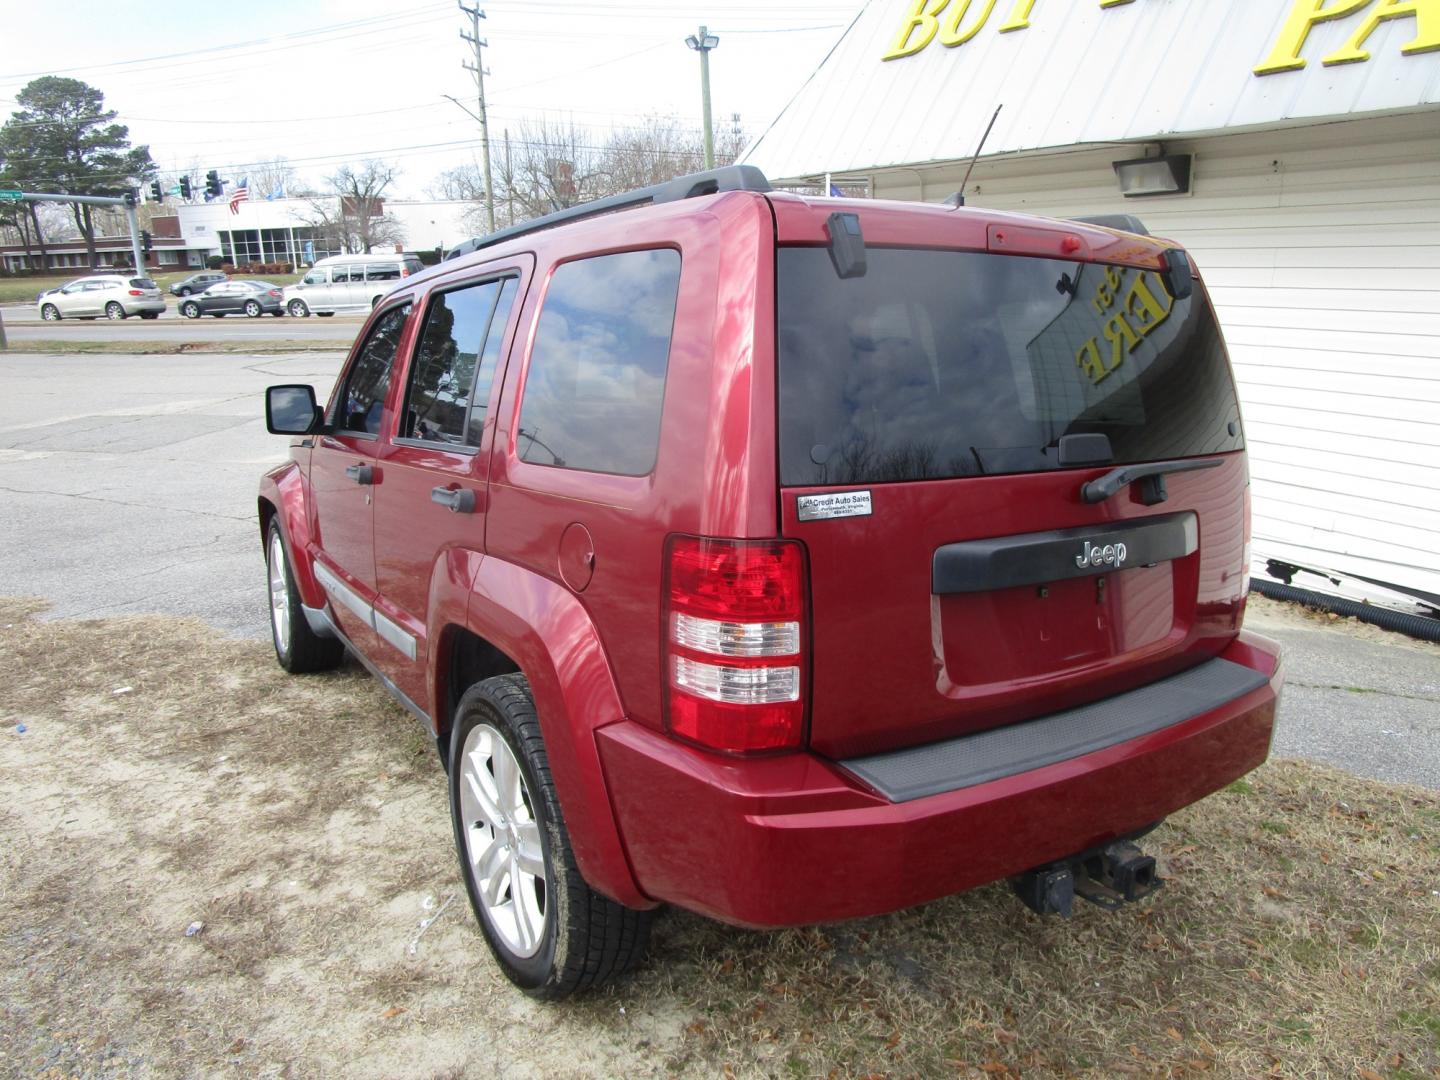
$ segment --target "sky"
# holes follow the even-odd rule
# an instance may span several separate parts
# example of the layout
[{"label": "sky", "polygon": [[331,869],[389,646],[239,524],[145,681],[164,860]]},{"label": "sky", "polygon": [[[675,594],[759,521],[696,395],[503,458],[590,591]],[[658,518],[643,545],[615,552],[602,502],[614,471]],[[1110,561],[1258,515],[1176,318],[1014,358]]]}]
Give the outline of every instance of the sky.
[{"label": "sky", "polygon": [[[148,145],[164,179],[189,169],[198,181],[212,167],[231,180],[245,176],[249,164],[284,157],[315,186],[341,165],[378,157],[402,169],[391,198],[422,198],[440,171],[480,160],[479,124],[444,95],[477,109],[474,80],[461,64],[474,55],[459,34],[471,25],[454,0],[401,3],[372,0],[249,0],[236,4],[163,5],[125,0],[50,0],[44,7],[0,0],[0,122],[15,109],[15,94],[30,80],[47,74],[79,79],[100,90],[136,145]],[[820,64],[865,0],[740,0],[703,5],[653,0],[502,0],[480,6],[492,158],[499,153],[504,130],[544,117],[603,134],[658,114],[701,127],[700,58],[683,43],[702,24],[721,41],[710,56],[713,123],[718,131],[739,125],[748,138],[762,131]]]}]

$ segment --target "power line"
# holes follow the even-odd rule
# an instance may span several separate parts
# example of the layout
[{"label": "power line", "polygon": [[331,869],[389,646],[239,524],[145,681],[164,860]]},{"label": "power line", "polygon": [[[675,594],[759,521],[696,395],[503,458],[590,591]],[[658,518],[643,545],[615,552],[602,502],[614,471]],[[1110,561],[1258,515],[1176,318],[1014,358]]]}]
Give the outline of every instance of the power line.
[{"label": "power line", "polygon": [[[187,57],[205,57],[219,53],[269,44],[273,42],[319,36],[338,31],[357,27],[398,21],[414,22],[414,9],[404,12],[336,23],[269,37],[153,56],[41,71],[0,74],[0,80],[18,79],[131,66]],[[435,3],[427,6],[436,10],[446,5]]]}]

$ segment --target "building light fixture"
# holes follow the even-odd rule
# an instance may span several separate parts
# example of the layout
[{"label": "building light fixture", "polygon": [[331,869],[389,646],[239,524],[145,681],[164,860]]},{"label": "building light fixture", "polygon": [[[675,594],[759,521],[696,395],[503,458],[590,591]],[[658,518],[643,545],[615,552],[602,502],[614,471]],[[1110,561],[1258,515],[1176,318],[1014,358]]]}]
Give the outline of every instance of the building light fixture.
[{"label": "building light fixture", "polygon": [[1192,154],[1173,154],[1114,162],[1113,166],[1122,195],[1127,198],[1163,195],[1185,194],[1189,192],[1192,160]]}]

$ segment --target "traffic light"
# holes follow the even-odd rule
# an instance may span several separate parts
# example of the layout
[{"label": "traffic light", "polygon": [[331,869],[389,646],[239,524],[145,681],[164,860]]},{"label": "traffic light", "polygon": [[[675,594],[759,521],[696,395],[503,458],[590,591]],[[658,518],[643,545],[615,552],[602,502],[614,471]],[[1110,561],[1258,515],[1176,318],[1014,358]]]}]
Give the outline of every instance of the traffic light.
[{"label": "traffic light", "polygon": [[220,179],[217,170],[212,169],[207,172],[206,177],[205,191],[207,198],[218,198],[222,196],[223,191]]},{"label": "traffic light", "polygon": [[181,177],[179,181],[181,196],[187,201],[192,198],[192,189],[190,177],[187,175]]},{"label": "traffic light", "polygon": [[141,235],[142,249],[145,254],[149,254],[152,250],[153,246],[152,234],[147,230],[142,230]]},{"label": "traffic light", "polygon": [[151,182],[150,187],[151,200],[158,203],[163,201],[163,197],[160,182],[157,180]]}]

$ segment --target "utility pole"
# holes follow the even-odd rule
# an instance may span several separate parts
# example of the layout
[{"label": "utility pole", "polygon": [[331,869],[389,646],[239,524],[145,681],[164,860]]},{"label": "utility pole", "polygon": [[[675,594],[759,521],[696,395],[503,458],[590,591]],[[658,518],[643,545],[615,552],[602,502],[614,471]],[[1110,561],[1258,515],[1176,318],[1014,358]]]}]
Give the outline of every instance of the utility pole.
[{"label": "utility pole", "polygon": [[687,36],[686,43],[689,48],[700,53],[703,115],[704,157],[706,170],[714,169],[714,158],[709,76],[708,53],[719,45],[719,36],[709,34],[705,26],[701,26],[697,35]]},{"label": "utility pole", "polygon": [[485,13],[477,7],[466,7],[463,0],[457,0],[460,10],[471,17],[471,33],[467,34],[462,30],[459,35],[474,48],[474,64],[464,60],[463,66],[473,74],[476,83],[478,102],[478,119],[481,131],[486,217],[489,232],[495,232],[495,222],[490,150],[484,86],[483,80],[485,72],[481,50],[488,45],[488,41],[479,37],[479,20],[485,18]]}]

